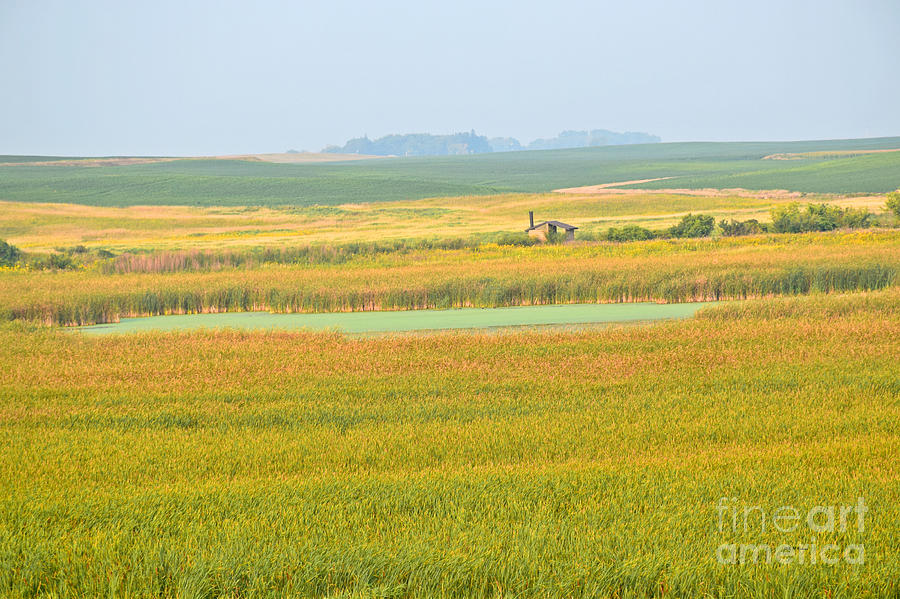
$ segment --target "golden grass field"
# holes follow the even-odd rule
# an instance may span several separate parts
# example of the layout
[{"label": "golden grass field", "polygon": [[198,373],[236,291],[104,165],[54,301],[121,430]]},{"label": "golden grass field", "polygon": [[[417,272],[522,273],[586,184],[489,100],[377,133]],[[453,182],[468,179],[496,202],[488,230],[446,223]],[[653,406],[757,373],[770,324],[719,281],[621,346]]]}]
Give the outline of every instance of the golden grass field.
[{"label": "golden grass field", "polygon": [[[775,204],[798,201],[798,194],[777,195],[746,192],[729,196],[718,192],[704,195],[686,191],[663,193],[610,189],[605,194],[506,194],[497,196],[437,198],[411,201],[340,205],[335,207],[237,208],[212,208],[141,206],[118,208],[0,201],[0,237],[24,249],[41,252],[74,245],[118,251],[138,249],[192,249],[332,243],[427,237],[460,237],[500,231],[522,232],[528,225],[528,211],[534,211],[538,219],[558,219],[573,224],[590,233],[631,223],[655,229],[670,226],[688,212],[703,212],[721,218],[768,220],[768,211]],[[877,195],[850,197],[808,195],[803,200],[882,211],[885,197]]]}]

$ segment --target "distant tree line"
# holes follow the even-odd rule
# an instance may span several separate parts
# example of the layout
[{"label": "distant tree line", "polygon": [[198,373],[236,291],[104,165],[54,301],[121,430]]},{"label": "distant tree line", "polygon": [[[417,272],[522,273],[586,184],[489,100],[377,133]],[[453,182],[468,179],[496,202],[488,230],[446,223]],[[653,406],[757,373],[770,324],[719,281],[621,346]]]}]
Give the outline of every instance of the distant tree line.
[{"label": "distant tree line", "polygon": [[366,137],[351,139],[343,146],[328,146],[322,152],[335,153],[358,154],[385,156],[431,156],[487,153],[493,151],[486,137],[477,135],[474,130],[467,133],[459,133],[447,135],[416,134],[390,135],[373,140]]},{"label": "distant tree line", "polygon": [[322,152],[334,153],[361,154],[384,156],[422,156],[451,155],[530,150],[559,149],[645,143],[656,143],[661,140],[658,136],[637,132],[620,133],[599,129],[590,131],[564,131],[554,138],[535,140],[525,146],[513,137],[498,137],[489,139],[472,131],[447,135],[417,134],[390,135],[372,140],[366,136],[352,139],[342,146],[327,146]]},{"label": "distant tree line", "polygon": [[[525,147],[520,149],[535,150],[560,149],[617,145],[641,144],[648,143],[657,143],[661,141],[661,137],[641,132],[628,132],[620,133],[602,129],[587,131],[564,131],[554,138],[534,140]],[[502,139],[512,139],[510,138],[498,138]]]}]

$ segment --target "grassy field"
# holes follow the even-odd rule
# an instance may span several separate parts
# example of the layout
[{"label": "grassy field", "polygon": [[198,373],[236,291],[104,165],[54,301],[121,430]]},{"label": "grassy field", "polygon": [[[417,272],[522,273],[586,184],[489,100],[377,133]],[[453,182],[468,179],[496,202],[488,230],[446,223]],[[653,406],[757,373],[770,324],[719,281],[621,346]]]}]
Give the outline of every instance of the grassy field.
[{"label": "grassy field", "polygon": [[[547,194],[425,199],[416,201],[299,208],[231,208],[155,207],[107,208],[62,204],[0,202],[0,237],[26,250],[42,252],[79,245],[116,251],[215,249],[397,239],[463,237],[496,232],[522,232],[527,226],[529,209],[540,215],[563,215],[589,233],[628,223],[657,228],[673,224],[689,210],[703,210],[718,217],[767,219],[770,206],[791,200],[758,198],[751,196],[705,197],[643,192],[612,196]],[[883,208],[884,197],[874,196],[856,199],[855,204],[867,206],[877,211]],[[840,203],[845,200],[822,197],[826,203]]]},{"label": "grassy field", "polygon": [[896,177],[900,166],[900,152],[892,152],[846,157],[822,157],[812,156],[806,159],[786,161],[781,162],[782,168],[748,169],[744,172],[689,175],[666,181],[668,185],[659,180],[639,186],[645,189],[676,186],[694,189],[707,188],[784,189],[808,192],[856,193],[889,191],[898,185]]},{"label": "grassy field", "polygon": [[746,187],[752,189],[782,189],[821,193],[883,193],[900,187],[900,153],[891,152],[829,159],[814,155],[796,160],[764,160],[766,156],[782,153],[865,150],[900,148],[900,138],[873,139],[806,142],[739,143],[677,143],[439,157],[369,160],[335,164],[281,164],[236,160],[183,160],[131,166],[1,166],[0,177],[0,201],[69,203],[99,206],[170,205],[203,206],[302,206],[407,200],[444,196],[479,196],[503,193],[542,193],[562,188],[671,176],[654,187]]},{"label": "grassy field", "polygon": [[27,251],[45,252],[82,245],[89,249],[106,249],[115,252],[246,249],[252,247],[291,247],[306,245],[417,239],[480,238],[486,241],[499,234],[520,233],[528,226],[528,211],[534,211],[537,218],[560,218],[579,227],[578,239],[599,235],[611,227],[635,225],[661,230],[674,224],[688,212],[702,212],[717,218],[770,220],[769,211],[774,206],[801,201],[867,209],[876,214],[884,214],[884,195],[845,196],[798,194],[709,193],[701,195],[685,193],[613,190],[602,193],[557,193],[451,197],[405,201],[302,207],[200,207],[174,206],[92,207],[70,204],[0,202],[0,237]]},{"label": "grassy field", "polygon": [[[896,139],[764,144],[684,144],[332,164],[279,164],[234,160],[183,160],[124,166],[0,166],[0,237],[23,249],[27,258],[0,268],[0,597],[611,597],[817,598],[900,597],[900,379],[900,230],[881,193],[900,186],[900,152],[868,152],[900,147]],[[329,332],[207,330],[91,336],[58,325],[101,323],[136,316],[206,313],[213,319],[250,318],[238,312],[366,312],[313,318],[404,319],[411,313],[376,314],[370,311],[628,302],[693,302],[720,300],[684,320],[574,328],[432,332],[360,337]],[[633,224],[660,230],[691,214],[769,221],[770,210],[796,201],[866,209],[876,214],[870,229],[791,233],[626,242],[590,241],[609,228]],[[866,504],[864,526],[830,530],[803,524],[784,533],[759,513],[855,505]],[[579,225],[579,243],[527,245],[527,211]],[[720,550],[732,543],[785,547],[797,554],[790,563],[722,563]],[[642,184],[655,190],[598,189],[561,193],[553,189],[674,176]],[[813,547],[864,550],[832,565]],[[745,526],[723,519],[723,503],[752,511]],[[795,190],[782,192],[689,190],[709,187]],[[33,259],[74,258],[66,267]],[[471,312],[442,312],[447,323]]]},{"label": "grassy field", "polygon": [[[327,334],[267,333],[152,334],[91,338],[16,324],[0,328],[0,489],[0,592],[5,596],[293,596],[886,597],[900,593],[900,492],[896,456],[900,451],[900,387],[896,367],[900,335],[900,296],[896,288],[875,293],[762,300],[705,312],[699,319],[586,333],[436,336],[354,340]],[[719,529],[716,504],[723,496],[766,509],[854,504],[862,495],[869,509],[864,532],[761,531],[755,520],[747,533]],[[864,564],[721,565],[715,558],[718,546],[730,542],[865,545]]]}]

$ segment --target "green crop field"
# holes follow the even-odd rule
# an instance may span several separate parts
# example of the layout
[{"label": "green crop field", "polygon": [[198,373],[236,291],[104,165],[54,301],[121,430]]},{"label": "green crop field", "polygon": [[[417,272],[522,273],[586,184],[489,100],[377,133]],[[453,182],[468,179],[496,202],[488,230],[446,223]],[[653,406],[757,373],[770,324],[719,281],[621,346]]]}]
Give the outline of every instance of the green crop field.
[{"label": "green crop field", "polygon": [[900,187],[900,152],[842,157],[809,156],[793,160],[764,160],[766,156],[783,153],[899,149],[900,138],[806,142],[738,143],[678,143],[438,157],[371,160],[343,163],[289,165],[235,160],[185,160],[121,166],[3,166],[0,172],[0,201],[76,203],[97,206],[170,205],[203,206],[301,206],[406,200],[443,196],[490,195],[505,192],[547,192],[553,189],[664,177],[672,178],[647,185],[659,188],[740,187],[751,189],[782,189],[822,193],[883,193]]},{"label": "green crop field", "polygon": [[781,189],[809,192],[824,192],[848,194],[859,193],[876,193],[890,191],[898,187],[898,173],[900,169],[900,151],[835,158],[816,158],[782,161],[778,168],[755,169],[751,167],[744,172],[690,175],[671,180],[650,182],[636,186],[645,189],[676,186],[694,189],[711,188]]}]

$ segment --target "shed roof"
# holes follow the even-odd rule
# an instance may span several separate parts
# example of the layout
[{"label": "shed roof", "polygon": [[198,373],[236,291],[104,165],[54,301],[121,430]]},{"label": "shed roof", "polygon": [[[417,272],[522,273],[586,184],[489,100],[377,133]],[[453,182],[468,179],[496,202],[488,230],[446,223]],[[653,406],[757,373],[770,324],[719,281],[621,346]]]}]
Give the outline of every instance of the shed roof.
[{"label": "shed roof", "polygon": [[559,228],[561,228],[567,231],[578,229],[578,227],[564,223],[560,221],[553,220],[549,220],[538,223],[533,226],[526,229],[526,232],[532,230],[537,229],[545,225],[550,225]]}]

